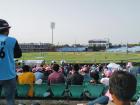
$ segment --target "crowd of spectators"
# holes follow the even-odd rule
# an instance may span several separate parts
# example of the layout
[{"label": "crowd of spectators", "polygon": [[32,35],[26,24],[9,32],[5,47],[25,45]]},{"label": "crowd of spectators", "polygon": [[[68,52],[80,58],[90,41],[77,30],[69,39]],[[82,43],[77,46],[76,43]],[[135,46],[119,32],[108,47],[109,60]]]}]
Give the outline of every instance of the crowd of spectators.
[{"label": "crowd of spectators", "polygon": [[[52,62],[49,66],[48,64],[40,65],[31,65],[33,66],[26,65],[22,65],[19,63],[16,64],[17,78],[18,83],[21,84],[30,84],[31,86],[28,96],[31,97],[33,96],[33,91],[32,87],[34,83],[38,84],[45,83],[48,85],[53,84],[64,83],[68,86],[69,85],[82,85],[84,81],[87,81],[92,84],[103,84],[108,87],[109,85],[109,80],[113,73],[113,72],[117,71],[121,71],[130,72],[132,75],[131,70],[132,67],[133,69],[133,66],[131,62],[127,62],[129,63],[125,66],[119,67],[120,68],[107,67],[107,65],[106,64],[102,65],[103,64],[95,65],[90,65],[66,64],[60,64],[60,65],[55,62]],[[103,95],[95,100],[91,101],[88,102],[88,105],[93,105],[96,103],[103,104],[107,104],[109,100],[112,101],[114,101],[113,100],[109,91],[108,89]],[[87,96],[88,98],[88,95]]]}]

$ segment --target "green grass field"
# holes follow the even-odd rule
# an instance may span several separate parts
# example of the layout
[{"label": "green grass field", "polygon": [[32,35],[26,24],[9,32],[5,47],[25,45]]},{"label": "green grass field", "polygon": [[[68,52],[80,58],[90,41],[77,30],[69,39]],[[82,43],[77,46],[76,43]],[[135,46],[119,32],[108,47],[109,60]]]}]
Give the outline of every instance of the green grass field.
[{"label": "green grass field", "polygon": [[57,61],[58,62],[62,60],[62,59],[69,63],[101,63],[118,62],[122,62],[120,61],[126,62],[130,61],[135,62],[140,62],[140,54],[136,53],[127,53],[129,54],[124,53],[120,53],[104,52],[39,52],[41,53],[37,52],[38,53],[34,52],[30,52],[32,53],[23,53],[23,54],[22,58],[19,59],[26,60],[45,60],[49,63],[53,60]]}]

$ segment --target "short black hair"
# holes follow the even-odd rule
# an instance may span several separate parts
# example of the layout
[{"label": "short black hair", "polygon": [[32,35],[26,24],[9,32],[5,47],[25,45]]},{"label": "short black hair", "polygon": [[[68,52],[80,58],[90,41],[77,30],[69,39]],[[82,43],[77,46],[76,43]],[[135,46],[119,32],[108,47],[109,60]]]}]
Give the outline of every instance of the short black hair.
[{"label": "short black hair", "polygon": [[24,73],[25,72],[29,72],[30,70],[30,66],[29,65],[25,65],[22,67]]},{"label": "short black hair", "polygon": [[74,64],[72,68],[73,68],[74,71],[79,71],[80,68],[78,64]]},{"label": "short black hair", "polygon": [[131,99],[135,93],[136,91],[136,87],[137,81],[134,75],[130,74],[129,72],[123,71],[115,71],[112,75],[109,80],[109,83],[110,93],[115,95],[118,99],[122,101],[126,101],[131,100]]},{"label": "short black hair", "polygon": [[57,72],[58,72],[59,68],[59,65],[57,64],[53,64],[52,69]]},{"label": "short black hair", "polygon": [[99,80],[99,73],[96,71],[94,71],[90,73],[90,77],[91,77],[95,80]]}]

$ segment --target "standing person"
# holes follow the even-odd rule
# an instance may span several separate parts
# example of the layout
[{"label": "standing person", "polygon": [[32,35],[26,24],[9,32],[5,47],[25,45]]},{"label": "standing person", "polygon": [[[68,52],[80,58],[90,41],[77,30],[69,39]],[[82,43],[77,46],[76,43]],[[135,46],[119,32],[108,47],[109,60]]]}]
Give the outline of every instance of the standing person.
[{"label": "standing person", "polygon": [[7,22],[5,20],[1,19],[0,20],[0,95],[3,88],[4,90],[5,96],[7,101],[7,105],[15,105],[14,98],[15,98],[16,86],[16,71],[14,58],[18,58],[22,56],[22,53],[18,43],[16,39],[12,37],[10,37],[8,36],[9,32],[10,27],[11,28]]}]

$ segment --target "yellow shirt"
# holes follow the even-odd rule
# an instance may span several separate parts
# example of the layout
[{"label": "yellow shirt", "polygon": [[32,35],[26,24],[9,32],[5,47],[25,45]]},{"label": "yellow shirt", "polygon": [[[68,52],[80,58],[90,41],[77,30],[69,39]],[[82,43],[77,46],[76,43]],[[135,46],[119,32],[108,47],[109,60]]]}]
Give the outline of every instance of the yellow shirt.
[{"label": "yellow shirt", "polygon": [[30,88],[28,94],[28,96],[33,97],[33,84],[35,81],[35,76],[33,72],[23,72],[22,74],[18,76],[18,83],[21,84],[30,84]]}]

